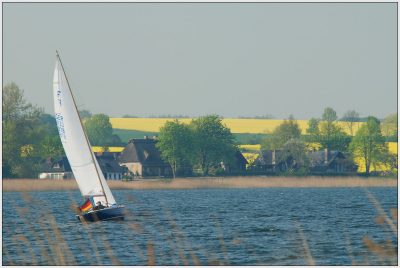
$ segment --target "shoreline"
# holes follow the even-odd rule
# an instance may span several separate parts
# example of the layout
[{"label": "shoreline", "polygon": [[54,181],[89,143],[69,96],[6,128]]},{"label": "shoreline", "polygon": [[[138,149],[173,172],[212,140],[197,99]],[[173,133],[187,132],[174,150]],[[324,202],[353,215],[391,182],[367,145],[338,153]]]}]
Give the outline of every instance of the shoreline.
[{"label": "shoreline", "polygon": [[[195,178],[158,179],[144,179],[126,182],[124,181],[107,181],[112,190],[145,190],[166,189],[170,190],[189,189],[230,188],[321,188],[344,187],[397,187],[398,182],[396,178],[379,178],[373,177],[369,178],[351,177],[199,177]],[[67,191],[78,190],[78,186],[75,180],[71,179],[64,180],[38,179],[2,179],[2,188],[3,192],[51,191]]]}]

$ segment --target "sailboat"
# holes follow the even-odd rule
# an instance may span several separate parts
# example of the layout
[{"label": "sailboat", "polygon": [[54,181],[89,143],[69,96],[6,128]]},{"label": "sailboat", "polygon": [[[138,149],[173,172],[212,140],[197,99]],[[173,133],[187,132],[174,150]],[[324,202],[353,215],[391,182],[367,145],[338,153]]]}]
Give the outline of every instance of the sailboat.
[{"label": "sailboat", "polygon": [[92,222],[102,220],[124,220],[124,206],[117,204],[107,183],[91,148],[90,143],[83,127],[77,108],[76,103],[71,90],[58,52],[56,52],[56,62],[53,81],[54,100],[55,116],[60,137],[64,149],[80,191],[86,201],[80,208],[80,212],[76,217],[81,221],[87,221]]}]

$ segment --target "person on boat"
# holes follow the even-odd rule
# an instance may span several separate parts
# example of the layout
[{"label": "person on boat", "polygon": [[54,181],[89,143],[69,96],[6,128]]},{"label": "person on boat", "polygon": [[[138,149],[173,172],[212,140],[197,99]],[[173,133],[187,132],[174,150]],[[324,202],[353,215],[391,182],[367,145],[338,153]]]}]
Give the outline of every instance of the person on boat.
[{"label": "person on boat", "polygon": [[104,209],[105,208],[104,204],[103,206],[99,200],[96,204],[95,208],[93,209],[96,210]]}]

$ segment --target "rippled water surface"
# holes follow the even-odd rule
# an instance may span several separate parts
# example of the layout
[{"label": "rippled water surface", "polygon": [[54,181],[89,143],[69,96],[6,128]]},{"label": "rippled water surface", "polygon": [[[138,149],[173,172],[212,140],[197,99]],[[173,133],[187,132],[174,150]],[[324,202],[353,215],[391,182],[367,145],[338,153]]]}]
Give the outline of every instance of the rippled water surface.
[{"label": "rippled water surface", "polygon": [[[113,191],[117,200],[126,206],[128,213],[126,220],[121,222],[103,222],[84,224],[77,221],[72,206],[83,200],[79,192],[57,192],[3,193],[3,265],[151,265],[306,265],[313,262],[318,265],[385,264],[397,264],[397,235],[384,223],[379,224],[378,213],[363,188],[272,188],[267,189],[209,189],[187,190],[120,190]],[[390,208],[397,208],[397,188],[370,188],[369,192],[377,199],[390,218]],[[390,242],[396,256],[381,256],[371,252],[363,241],[366,237],[375,243]]]}]

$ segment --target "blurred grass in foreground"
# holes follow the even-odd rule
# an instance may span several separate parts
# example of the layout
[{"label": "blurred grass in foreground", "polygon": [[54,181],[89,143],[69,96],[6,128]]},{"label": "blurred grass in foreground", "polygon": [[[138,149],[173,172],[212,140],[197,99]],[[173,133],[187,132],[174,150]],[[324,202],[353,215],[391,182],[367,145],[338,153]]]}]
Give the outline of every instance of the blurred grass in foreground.
[{"label": "blurred grass in foreground", "polygon": [[[165,207],[161,207],[159,211],[148,212],[144,211],[139,221],[135,215],[132,221],[121,222],[135,235],[144,234],[146,227],[146,223],[151,215],[160,212],[165,216],[166,221],[160,221],[156,226],[159,234],[155,237],[147,237],[147,241],[142,247],[133,241],[126,250],[126,254],[137,254],[141,260],[132,259],[130,264],[123,263],[116,255],[110,241],[112,234],[102,230],[103,222],[91,223],[77,223],[77,229],[69,231],[80,233],[81,238],[74,243],[74,251],[64,237],[54,215],[45,211],[33,211],[31,206],[42,207],[46,204],[42,201],[34,199],[28,193],[21,193],[25,206],[15,208],[16,215],[27,228],[25,233],[15,233],[13,229],[3,229],[3,265],[126,265],[230,265],[231,261],[228,256],[226,245],[229,243],[246,247],[249,253],[248,257],[254,259],[260,259],[250,245],[246,245],[241,237],[236,237],[231,241],[225,241],[219,219],[210,218],[210,223],[214,225],[215,238],[219,241],[219,249],[209,249],[202,245],[191,244],[186,234],[180,228],[171,212]],[[397,208],[390,209],[390,214],[386,212],[372,193],[365,189],[366,194],[371,204],[377,212],[375,223],[385,230],[386,237],[384,241],[377,242],[367,234],[362,239],[364,247],[362,254],[364,258],[361,262],[354,257],[356,251],[352,248],[350,239],[346,235],[347,252],[352,265],[370,265],[371,260],[375,266],[378,259],[379,265],[397,265],[397,249],[396,244],[397,232]],[[294,262],[294,266],[298,260],[307,265],[319,265],[318,261],[312,255],[307,236],[299,222],[293,221],[293,236],[297,238],[298,255]],[[164,252],[160,249],[160,241],[171,249]],[[77,205],[70,195],[71,213]],[[27,217],[30,212],[38,216],[33,222]],[[94,237],[90,231],[93,227],[101,231]],[[5,242],[5,238],[14,243],[12,251]],[[255,265],[278,265],[260,261]],[[80,260],[73,252],[78,250],[80,254]],[[128,198],[128,202],[135,202],[135,197]]]}]

